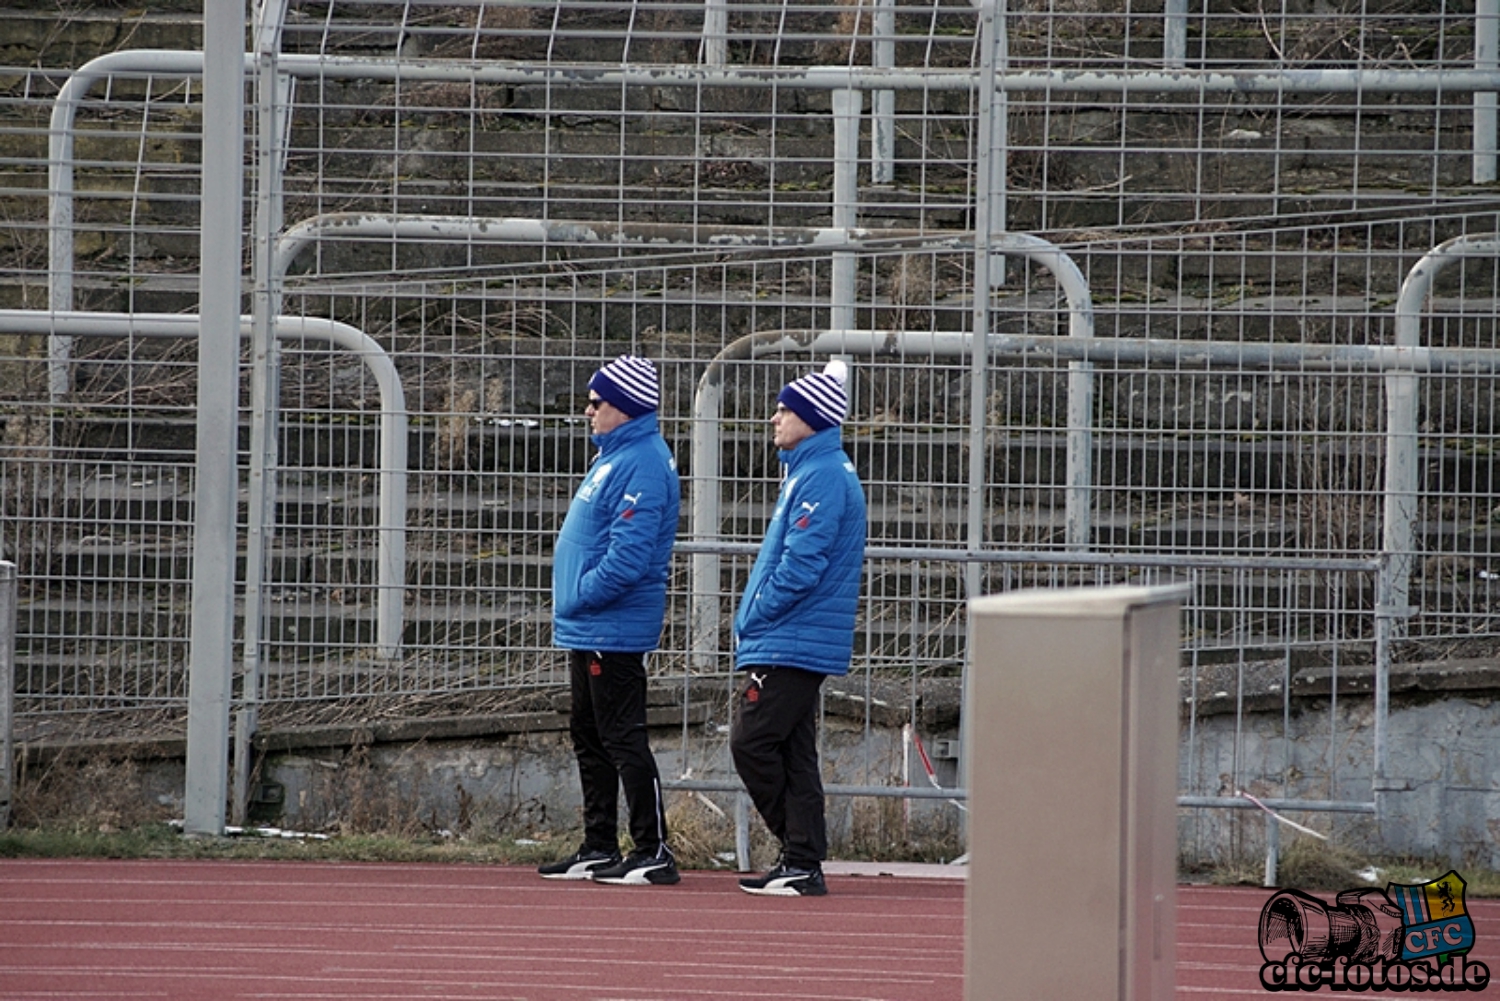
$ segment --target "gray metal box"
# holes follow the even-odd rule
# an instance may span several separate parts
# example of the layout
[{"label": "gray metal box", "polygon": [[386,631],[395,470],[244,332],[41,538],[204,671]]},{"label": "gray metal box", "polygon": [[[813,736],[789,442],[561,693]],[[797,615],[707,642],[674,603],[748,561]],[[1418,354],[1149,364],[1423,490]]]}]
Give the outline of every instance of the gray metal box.
[{"label": "gray metal box", "polygon": [[1173,1001],[1175,978],[1177,691],[1181,607],[1187,588],[1114,587],[1019,592],[971,601],[974,646],[965,721],[969,800],[970,866],[966,911],[965,998],[969,1001],[1066,997],[1083,1001]]}]

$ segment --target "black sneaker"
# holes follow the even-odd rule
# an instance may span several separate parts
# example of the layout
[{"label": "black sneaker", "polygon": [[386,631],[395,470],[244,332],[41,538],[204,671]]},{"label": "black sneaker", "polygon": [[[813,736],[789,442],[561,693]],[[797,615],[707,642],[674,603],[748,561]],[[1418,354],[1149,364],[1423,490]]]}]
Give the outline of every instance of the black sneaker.
[{"label": "black sneaker", "polygon": [[566,880],[585,880],[590,878],[594,870],[619,863],[621,858],[619,851],[601,851],[584,846],[570,856],[559,861],[539,867],[538,872],[544,878]]},{"label": "black sneaker", "polygon": [[815,865],[810,868],[802,868],[779,863],[762,877],[741,879],[739,887],[746,892],[758,895],[791,896],[824,896],[828,891],[820,865]]},{"label": "black sneaker", "polygon": [[594,882],[622,885],[671,885],[680,882],[680,875],[671,852],[664,847],[658,851],[650,853],[633,853],[615,864],[594,870],[590,875]]}]

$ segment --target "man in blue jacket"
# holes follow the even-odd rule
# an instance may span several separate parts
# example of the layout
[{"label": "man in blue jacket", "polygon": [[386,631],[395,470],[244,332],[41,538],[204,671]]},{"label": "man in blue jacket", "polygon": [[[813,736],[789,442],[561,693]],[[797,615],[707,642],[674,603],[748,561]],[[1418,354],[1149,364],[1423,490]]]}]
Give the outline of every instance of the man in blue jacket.
[{"label": "man in blue jacket", "polygon": [[[591,377],[586,413],[599,451],[571,503],[555,544],[553,570],[553,644],[569,651],[571,703],[570,730],[583,791],[584,843],[572,856],[539,868],[542,877],[629,885],[677,884],[681,878],[669,847],[659,773],[648,742],[645,657],[659,642],[665,611],[670,556],[679,518],[680,484],[674,460],[660,432],[656,413],[659,397],[656,369],[646,359],[624,354]],[[623,785],[633,849],[623,860],[618,849],[617,803]]]},{"label": "man in blue jacket", "polygon": [[835,359],[824,370],[795,380],[782,389],[772,421],[774,442],[787,469],[775,507],[734,621],[736,669],[747,674],[735,704],[731,749],[736,768],[762,818],[782,846],[781,858],[766,875],[740,880],[741,889],[757,895],[820,896],[827,892],[821,868],[828,847],[816,731],[819,691],[825,676],[848,674],[866,538],[866,505],[859,478],[841,443],[841,425],[847,409],[847,366]]}]

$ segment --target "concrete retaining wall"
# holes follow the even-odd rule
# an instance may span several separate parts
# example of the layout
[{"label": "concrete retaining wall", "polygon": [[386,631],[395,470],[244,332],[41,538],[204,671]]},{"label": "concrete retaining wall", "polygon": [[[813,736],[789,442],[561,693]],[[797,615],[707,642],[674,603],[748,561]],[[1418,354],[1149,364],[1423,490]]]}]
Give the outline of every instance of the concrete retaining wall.
[{"label": "concrete retaining wall", "polygon": [[[263,733],[259,802],[251,810],[256,821],[302,830],[416,829],[522,837],[573,831],[581,824],[578,784],[562,711]],[[1400,751],[1388,765],[1396,790],[1382,793],[1382,821],[1366,815],[1289,812],[1288,818],[1331,836],[1340,846],[1373,855],[1443,858],[1455,863],[1500,869],[1500,667],[1486,661],[1459,661],[1397,669],[1386,738]],[[1334,699],[1326,669],[1298,673],[1290,710],[1268,694],[1246,693],[1243,722],[1210,701],[1201,706],[1190,746],[1185,718],[1180,758],[1182,788],[1231,796],[1238,786],[1256,797],[1369,800],[1374,722],[1366,672],[1352,668],[1341,674]],[[901,784],[904,758],[911,785],[928,782],[915,754],[904,754],[901,726],[907,709],[888,704],[865,716],[855,696],[832,699],[825,720],[825,774],[827,782]],[[44,742],[18,747],[18,761],[34,773],[68,762],[96,773],[105,758],[125,761],[142,798],[167,815],[181,816],[181,740],[71,746],[66,757]],[[733,779],[720,708],[693,708],[685,750],[681,706],[656,705],[652,738],[664,778]],[[960,811],[943,801],[915,801],[899,828],[888,821],[905,813],[897,802],[833,798],[829,801],[834,851],[871,850],[869,823],[874,814],[887,820],[876,849],[901,855],[900,830],[957,839]],[[1266,819],[1258,810],[1183,810],[1180,815],[1180,858],[1189,867],[1254,862],[1264,856]],[[918,730],[930,752],[958,735],[953,714],[924,704]],[[1338,788],[1306,778],[1326,772],[1330,755],[1337,761]],[[939,782],[956,785],[956,761],[938,758]],[[708,798],[732,816],[732,796],[712,793]],[[21,781],[19,799],[35,782]]]},{"label": "concrete retaining wall", "polygon": [[[1385,739],[1392,750],[1387,767],[1390,790],[1381,794],[1381,819],[1353,814],[1288,813],[1288,818],[1329,835],[1337,844],[1366,853],[1432,858],[1489,868],[1500,868],[1500,691],[1494,686],[1498,666],[1492,661],[1454,661],[1415,667],[1399,667],[1393,672],[1391,709]],[[1183,786],[1193,777],[1198,787],[1233,796],[1236,760],[1243,790],[1257,797],[1368,800],[1371,794],[1374,729],[1373,705],[1368,693],[1368,668],[1340,678],[1336,701],[1330,694],[1296,699],[1289,714],[1277,708],[1247,713],[1239,727],[1232,712],[1199,719],[1195,755],[1184,745],[1181,763]],[[1231,854],[1254,857],[1264,854],[1265,816],[1258,811],[1183,811],[1180,828],[1183,856],[1197,863],[1223,861]],[[1307,777],[1328,774],[1331,757],[1342,780],[1337,789]],[[1327,671],[1308,679],[1329,692]],[[1282,842],[1298,835],[1287,829]]]}]

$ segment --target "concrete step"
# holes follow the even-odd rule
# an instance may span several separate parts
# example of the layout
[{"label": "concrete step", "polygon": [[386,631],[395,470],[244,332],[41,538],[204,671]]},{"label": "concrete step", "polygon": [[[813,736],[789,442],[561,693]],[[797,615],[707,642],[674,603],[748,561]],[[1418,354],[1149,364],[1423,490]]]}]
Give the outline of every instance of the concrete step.
[{"label": "concrete step", "polygon": [[[1252,395],[1234,405],[1244,408],[1244,429],[1119,432],[1103,429],[1093,433],[1095,486],[1152,489],[1235,491],[1245,493],[1307,489],[1303,478],[1310,464],[1372,476],[1383,458],[1384,438],[1375,434],[1301,435],[1252,427],[1257,407]],[[103,517],[109,509],[129,519],[178,521],[189,484],[183,467],[191,463],[196,445],[196,425],[193,421],[167,419],[124,422],[84,419],[79,457],[107,464],[91,477],[76,502]],[[507,472],[582,474],[595,452],[579,419],[475,420],[458,446],[446,447],[445,454],[462,456],[462,469],[434,471],[458,477],[452,483],[484,490],[486,473]],[[908,425],[855,423],[846,432],[845,445],[866,483],[894,482],[914,488],[962,484],[967,478],[968,433],[957,430],[925,431]],[[282,426],[281,468],[288,483],[318,479],[312,471],[362,468],[372,474],[378,462],[378,431],[374,426],[331,429],[325,424],[288,422]],[[1061,487],[1066,481],[1067,435],[1057,431],[1000,431],[988,435],[992,479],[1002,486]],[[1427,437],[1417,454],[1425,490],[1474,494],[1500,493],[1500,454],[1461,437]],[[765,427],[729,425],[720,433],[722,471],[730,477],[776,478],[775,461]],[[343,522],[338,507],[362,513],[361,503],[343,487],[334,487],[319,501],[315,489],[299,489],[286,514],[298,523]],[[414,474],[434,455],[436,436],[449,433],[430,426],[414,426],[407,446]],[[664,429],[685,478],[694,475],[686,421],[668,420]],[[1145,414],[1139,419],[1171,425],[1172,414]],[[122,453],[135,461],[115,468]],[[248,429],[242,429],[242,448],[248,447]]]},{"label": "concrete step", "polygon": [[[485,181],[481,162],[475,179],[465,173],[462,186],[439,180],[402,182],[407,212],[436,215],[615,221],[620,215],[707,232],[716,226],[765,226],[770,203],[765,192],[716,186],[648,187],[618,184],[618,161],[588,157],[601,176],[573,182]],[[1336,257],[1306,246],[1278,246],[1274,234],[1247,235],[1229,252],[1141,252],[1142,242],[1101,240],[1063,247],[1094,283],[1099,334],[1129,333],[1154,317],[1135,317],[1143,289],[1206,291],[1211,305],[1215,293],[1247,289],[1296,296],[1310,288],[1335,287],[1345,280]],[[167,193],[196,194],[198,181],[177,171],[150,173],[150,187],[170,213],[153,201],[149,213],[83,198],[96,225],[74,237],[79,257],[137,257],[154,263],[127,278],[101,279],[80,275],[75,282],[76,300],[93,310],[178,313],[196,309],[197,219]],[[1294,217],[1327,219],[1378,201],[1394,213],[1431,214],[1431,199],[1405,188],[1361,189],[1360,203],[1353,202],[1346,186],[1305,185],[1290,195],[1236,188],[1234,193],[1193,192],[1137,199],[1112,193],[1047,192],[1045,219],[1037,215],[1042,199],[1017,195],[1009,227],[1016,232],[1110,231],[1131,214],[1194,219],[1207,201],[1228,218]],[[391,269],[401,272],[453,270],[538,264],[538,247],[457,242],[384,245],[382,264],[371,259],[372,241],[331,240],[319,249],[321,275]],[[862,188],[858,197],[860,227],[964,231],[971,225],[968,202],[958,196],[899,184]],[[670,289],[609,288],[610,307],[598,329],[610,336],[628,337],[630,330],[609,326],[609,314],[630,303],[654,310],[650,323],[668,331],[715,327],[744,332],[719,320],[719,311],[736,307],[732,288],[723,307],[703,301],[674,300]],[[793,194],[778,190],[774,200],[777,226],[825,227],[831,225],[831,186],[821,174]],[[587,320],[598,309],[569,290],[496,285],[485,292],[487,303],[521,298],[529,308],[554,302],[560,313],[583,307]],[[1394,255],[1375,253],[1364,258],[1361,283],[1372,296],[1393,298],[1410,263]],[[45,218],[45,135],[41,131],[35,172],[4,171],[0,186],[37,190],[15,212]],[[1216,312],[1235,312],[1239,338],[1257,340],[1279,315],[1256,310],[1247,295],[1244,308],[1218,300]],[[0,277],[0,305],[18,308],[44,294],[35,277],[17,272]],[[1174,313],[1163,300],[1153,302],[1155,323],[1170,322],[1172,329],[1156,336],[1183,336],[1202,323],[1188,307]],[[961,300],[946,301],[940,286],[925,317],[935,317],[940,329],[958,329],[966,321]],[[568,247],[568,259],[584,262],[618,253],[611,245]],[[1302,324],[1304,337],[1319,333],[1320,317],[1299,312],[1279,317],[1283,325]],[[1434,244],[1462,232],[1461,222],[1429,224]],[[314,293],[300,308],[314,315],[330,315],[325,298]],[[140,233],[173,247],[170,261],[153,255]],[[794,309],[827,305],[801,302],[794,289],[778,297]],[[826,153],[807,161],[806,171],[825,170]],[[299,301],[295,274],[307,264],[294,261],[290,301]],[[857,314],[857,325],[882,325]],[[1457,180],[1447,189],[1458,195],[1465,187]],[[1425,161],[1413,155],[1412,169],[1424,169]],[[1179,249],[1175,237],[1162,250]]]},{"label": "concrete step", "polygon": [[[570,501],[567,496],[509,498],[475,491],[452,494],[418,493],[408,495],[408,586],[441,590],[504,586],[545,589],[551,585],[548,552]],[[167,585],[190,577],[191,493],[184,479],[135,470],[143,479],[103,476],[66,492],[77,500],[53,513],[59,520],[100,526],[94,535],[50,541],[45,566],[50,576],[67,580],[78,598],[113,589],[122,579],[149,588],[154,580]],[[1224,494],[1220,491],[1187,498],[1180,509],[1132,503],[1120,513],[1098,512],[1093,519],[1093,545],[1104,552],[1254,555],[1283,553],[1339,555],[1342,551],[1318,535],[1325,520],[1312,510],[1303,514],[1276,494]],[[377,551],[367,533],[377,523],[378,497],[367,493],[342,494],[303,483],[282,490],[277,503],[277,533],[269,555],[268,579],[287,586],[359,587],[372,584]],[[968,532],[962,487],[924,487],[878,481],[867,485],[870,544],[960,547]],[[1024,490],[1018,498],[1028,506],[1001,506],[989,513],[986,530],[990,548],[1045,549],[1066,544],[1062,491]],[[1489,557],[1500,549],[1500,524],[1454,520],[1431,520],[1416,525],[1420,545],[1431,554],[1462,554],[1472,573],[1491,570]],[[718,527],[723,539],[754,543],[760,538],[771,512],[771,485],[767,483],[761,499],[729,505]],[[1365,539],[1370,552],[1379,533],[1378,507],[1368,502],[1343,529],[1352,546]],[[683,507],[679,537],[690,538],[689,506]],[[1004,502],[1008,489],[992,488],[991,497]],[[244,552],[237,556],[242,577]]]},{"label": "concrete step", "polygon": [[143,6],[127,11],[90,8],[87,4],[60,13],[56,5],[27,0],[9,0],[0,14],[0,39],[3,39],[7,65],[79,66],[98,55],[120,48],[202,49],[203,5],[185,0],[153,0],[149,8]]}]

